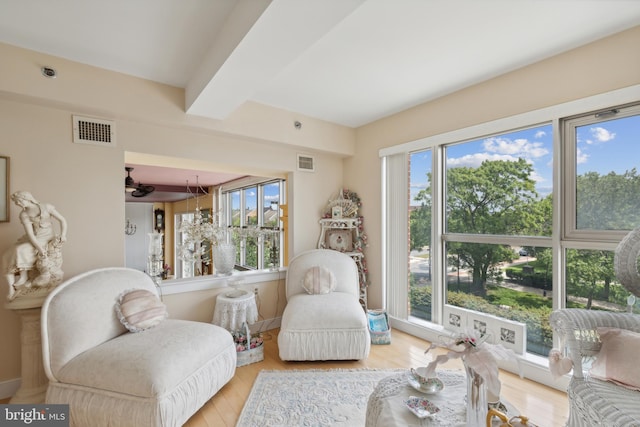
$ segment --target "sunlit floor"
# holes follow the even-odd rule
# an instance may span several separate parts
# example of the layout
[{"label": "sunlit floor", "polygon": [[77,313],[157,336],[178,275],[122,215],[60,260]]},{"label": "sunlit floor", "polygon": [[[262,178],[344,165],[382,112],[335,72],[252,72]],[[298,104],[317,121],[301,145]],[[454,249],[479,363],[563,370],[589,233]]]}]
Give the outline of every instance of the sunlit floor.
[{"label": "sunlit floor", "polygon": [[[324,369],[343,368],[347,369],[368,368],[406,368],[424,366],[429,360],[423,353],[430,343],[397,330],[392,330],[391,345],[372,345],[368,360],[360,361],[328,362],[284,362],[279,359],[277,344],[277,329],[265,333],[264,361],[237,368],[234,378],[192,417],[185,426],[192,427],[206,427],[235,426],[254,381],[260,370],[315,369]],[[568,416],[568,403],[566,393],[545,386],[502,370],[500,376],[502,383],[502,397],[507,400],[523,414],[530,417],[531,421],[542,427],[564,426]],[[441,366],[451,369],[462,368],[460,360],[453,360]]]},{"label": "sunlit floor", "polygon": [[[430,343],[400,331],[392,330],[391,345],[372,345],[368,359],[363,361],[325,362],[284,362],[279,359],[277,344],[277,329],[265,333],[264,361],[237,368],[235,376],[184,425],[190,427],[234,427],[250,392],[255,378],[261,370],[313,369],[402,368],[424,366],[428,360],[424,353]],[[502,370],[500,376],[502,383],[502,396],[518,409],[520,413],[530,417],[531,421],[541,427],[553,427],[565,425],[568,415],[568,403],[566,393],[545,386]],[[451,369],[462,368],[460,360],[452,360],[441,366]],[[3,399],[0,403],[8,403],[10,399]]]}]

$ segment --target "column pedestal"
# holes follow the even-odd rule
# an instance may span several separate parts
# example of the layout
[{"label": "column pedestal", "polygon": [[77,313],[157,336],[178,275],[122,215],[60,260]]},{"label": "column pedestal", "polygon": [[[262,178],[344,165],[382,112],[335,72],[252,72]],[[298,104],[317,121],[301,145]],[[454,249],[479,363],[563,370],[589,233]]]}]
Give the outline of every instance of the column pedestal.
[{"label": "column pedestal", "polygon": [[20,316],[21,322],[21,385],[15,395],[11,398],[10,403],[14,404],[33,404],[44,403],[48,384],[48,380],[44,371],[43,363],[41,333],[41,307],[45,297],[37,297],[35,298],[19,298],[6,304],[6,308],[14,310]]}]

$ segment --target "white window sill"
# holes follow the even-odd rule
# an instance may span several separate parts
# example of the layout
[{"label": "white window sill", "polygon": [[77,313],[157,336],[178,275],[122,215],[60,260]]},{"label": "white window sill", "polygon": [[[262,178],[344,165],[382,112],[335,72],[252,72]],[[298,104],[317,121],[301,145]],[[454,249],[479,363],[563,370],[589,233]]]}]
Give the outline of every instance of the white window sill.
[{"label": "white window sill", "polygon": [[275,271],[270,270],[236,271],[230,276],[221,276],[209,275],[192,278],[163,280],[160,285],[162,295],[168,295],[189,292],[222,288],[234,285],[240,286],[284,279],[286,274],[286,268],[281,268]]}]

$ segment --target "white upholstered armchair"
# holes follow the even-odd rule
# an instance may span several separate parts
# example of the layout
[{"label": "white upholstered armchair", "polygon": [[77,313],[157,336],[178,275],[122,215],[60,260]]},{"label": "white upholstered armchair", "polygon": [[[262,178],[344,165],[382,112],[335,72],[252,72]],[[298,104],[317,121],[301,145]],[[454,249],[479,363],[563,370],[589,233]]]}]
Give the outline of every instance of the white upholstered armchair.
[{"label": "white upholstered armchair", "polygon": [[278,338],[279,354],[281,359],[291,361],[314,360],[359,360],[367,358],[370,350],[370,338],[365,311],[359,302],[359,282],[357,266],[351,257],[338,251],[326,249],[314,249],[302,253],[291,259],[286,278],[286,289],[287,305],[283,313],[281,327]]},{"label": "white upholstered armchair", "polygon": [[[90,271],[69,279],[51,292],[42,306],[42,333],[44,369],[49,381],[45,403],[69,404],[71,426],[84,426],[101,427],[181,426],[206,402],[233,377],[236,367],[236,350],[231,334],[222,328],[208,323],[164,318],[164,312],[157,317],[156,309],[165,311],[164,304],[158,304],[156,287],[150,277],[140,271],[124,268],[105,268]],[[132,295],[127,308],[130,315],[127,323],[120,320],[124,310],[117,312],[116,305],[123,307],[120,295]],[[144,330],[135,333],[126,331],[135,323]]]}]

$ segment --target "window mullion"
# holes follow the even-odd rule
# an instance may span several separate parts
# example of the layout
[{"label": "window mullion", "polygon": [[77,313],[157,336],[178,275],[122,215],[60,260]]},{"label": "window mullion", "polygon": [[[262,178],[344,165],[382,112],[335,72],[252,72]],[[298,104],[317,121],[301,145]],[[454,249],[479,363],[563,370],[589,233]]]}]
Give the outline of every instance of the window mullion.
[{"label": "window mullion", "polygon": [[447,197],[444,193],[444,186],[446,170],[444,162],[444,148],[440,146],[433,147],[432,164],[432,209],[431,213],[432,217],[432,223],[430,253],[430,257],[432,276],[432,311],[431,315],[434,322],[442,324],[442,316],[443,308],[446,297],[446,254],[445,246],[446,242],[441,238],[444,234],[445,230],[445,208],[444,201]]}]

